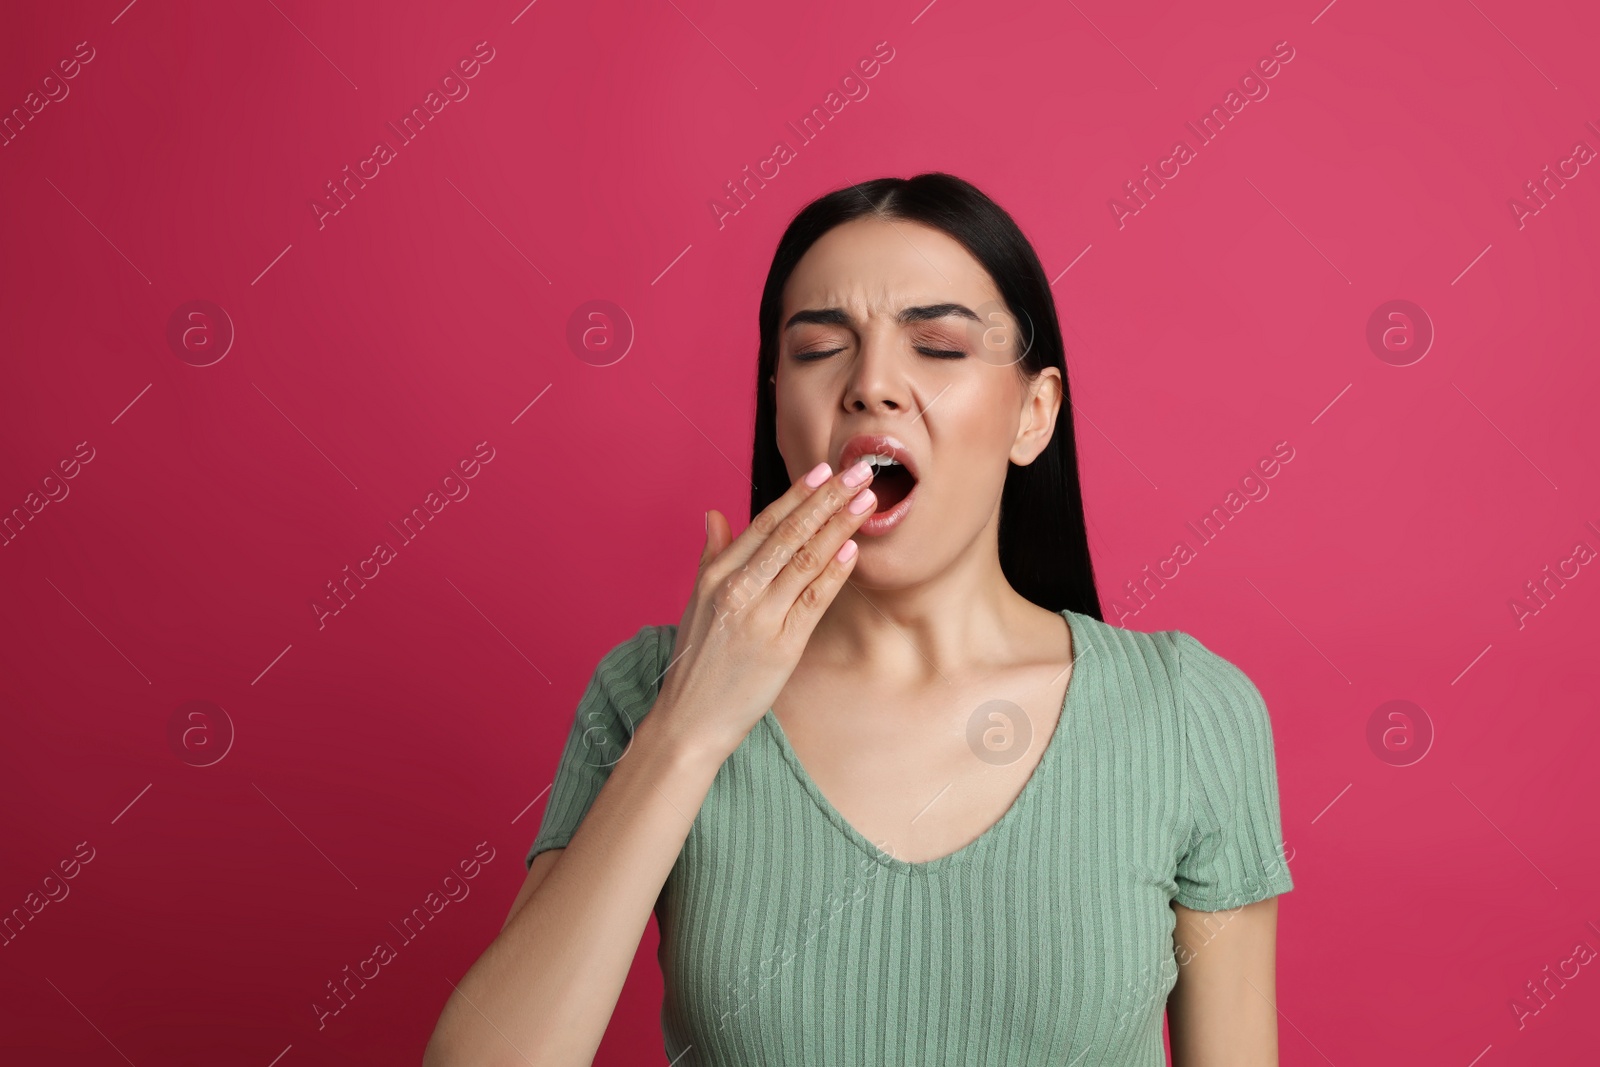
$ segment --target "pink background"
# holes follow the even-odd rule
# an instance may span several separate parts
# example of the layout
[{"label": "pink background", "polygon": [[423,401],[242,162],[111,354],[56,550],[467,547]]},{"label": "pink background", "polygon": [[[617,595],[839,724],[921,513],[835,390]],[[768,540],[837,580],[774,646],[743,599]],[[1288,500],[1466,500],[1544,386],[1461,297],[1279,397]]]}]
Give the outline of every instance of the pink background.
[{"label": "pink background", "polygon": [[[0,546],[6,828],[0,910],[67,888],[0,947],[3,1041],[17,1062],[307,1065],[417,1062],[451,985],[501,927],[579,694],[600,654],[645,623],[676,622],[690,586],[707,506],[744,518],[758,294],[777,236],[801,204],[847,182],[941,168],[972,180],[1014,214],[1044,260],[1064,322],[1094,550],[1109,619],[1140,630],[1185,629],[1250,673],[1274,714],[1285,841],[1298,889],[1282,898],[1279,959],[1282,1061],[1286,1064],[1569,1064],[1600,1043],[1600,974],[1592,962],[1536,1002],[1526,988],[1600,946],[1595,767],[1600,567],[1561,562],[1600,547],[1593,413],[1598,167],[1588,164],[1521,223],[1508,204],[1580,142],[1600,149],[1599,18],[1579,3],[1078,3],[1074,5],[641,3],[106,3],[19,6],[0,35],[0,106],[9,115],[84,40],[94,55],[0,150],[5,385],[0,394],[0,510],[48,502]],[[1119,617],[1112,600],[1283,440],[1295,458],[1138,613]],[[1294,56],[1158,194],[1120,226],[1108,205],[1283,40]],[[494,57],[321,228],[310,204],[482,40]],[[662,1062],[652,928],[597,1062]],[[1437,335],[1421,361],[1396,367],[1367,345],[1368,321],[1396,298],[1415,304]],[[636,333],[624,357],[568,346],[568,319],[590,299],[619,305]],[[810,144],[789,129],[882,41],[894,55]],[[797,155],[720,226],[709,203],[783,138]],[[392,930],[479,846],[489,859],[412,943]],[[311,604],[383,539],[398,553],[321,626]],[[383,939],[398,956],[319,1029],[315,1004]],[[237,336],[218,363],[214,320],[174,347],[168,322],[194,299],[224,308]],[[1373,713],[1397,698],[1421,707],[1410,734],[1368,744]],[[458,493],[409,544],[388,527],[445,485]],[[1569,574],[1521,624],[1510,603],[1550,566]],[[444,484],[482,441],[491,460]],[[73,879],[46,881],[85,842]]]}]

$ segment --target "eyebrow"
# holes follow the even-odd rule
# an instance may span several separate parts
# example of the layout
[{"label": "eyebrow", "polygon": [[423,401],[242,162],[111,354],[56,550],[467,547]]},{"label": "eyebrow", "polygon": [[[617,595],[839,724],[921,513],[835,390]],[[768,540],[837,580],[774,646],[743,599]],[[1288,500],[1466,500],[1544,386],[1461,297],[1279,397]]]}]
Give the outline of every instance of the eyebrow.
[{"label": "eyebrow", "polygon": [[[901,310],[895,318],[903,325],[916,322],[933,320],[954,315],[980,322],[979,316],[969,308],[957,303],[943,303],[939,304],[907,307]],[[784,326],[784,332],[800,324],[852,326],[854,321],[843,308],[801,309],[793,314]]]}]

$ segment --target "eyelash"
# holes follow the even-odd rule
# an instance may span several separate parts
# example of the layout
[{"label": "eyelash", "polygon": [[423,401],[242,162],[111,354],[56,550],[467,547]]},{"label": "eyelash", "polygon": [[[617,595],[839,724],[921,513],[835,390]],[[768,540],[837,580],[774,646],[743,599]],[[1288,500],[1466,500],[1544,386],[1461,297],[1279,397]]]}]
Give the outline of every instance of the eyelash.
[{"label": "eyelash", "polygon": [[[958,359],[966,357],[966,352],[959,350],[942,350],[919,346],[915,349],[920,353],[934,358],[947,359]],[[845,350],[841,348],[798,354],[794,357],[797,361],[808,362],[837,354]]]}]

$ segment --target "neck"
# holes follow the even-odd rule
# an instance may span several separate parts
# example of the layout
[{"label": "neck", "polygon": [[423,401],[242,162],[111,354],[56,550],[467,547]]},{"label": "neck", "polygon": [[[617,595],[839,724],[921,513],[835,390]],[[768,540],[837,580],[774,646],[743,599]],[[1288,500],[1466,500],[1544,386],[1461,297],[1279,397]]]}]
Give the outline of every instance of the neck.
[{"label": "neck", "polygon": [[998,559],[997,527],[993,521],[943,571],[918,582],[908,583],[894,571],[909,564],[902,550],[859,537],[861,555],[850,578],[815,627],[805,655],[851,673],[862,672],[893,684],[920,685],[968,676],[974,668],[1015,658],[1019,638],[1042,609],[1017,593],[1006,580]]}]

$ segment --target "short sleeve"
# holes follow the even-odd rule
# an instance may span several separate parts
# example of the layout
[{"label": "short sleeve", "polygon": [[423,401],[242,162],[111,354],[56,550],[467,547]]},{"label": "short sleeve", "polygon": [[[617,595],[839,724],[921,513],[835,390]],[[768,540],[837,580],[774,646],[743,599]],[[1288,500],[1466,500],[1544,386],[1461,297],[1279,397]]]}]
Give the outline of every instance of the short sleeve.
[{"label": "short sleeve", "polygon": [[1179,702],[1185,751],[1184,787],[1187,832],[1175,870],[1176,902],[1189,909],[1208,911],[1229,910],[1292,890],[1293,883],[1283,851],[1277,778],[1271,723],[1261,692],[1242,670],[1182,631],[1172,631],[1177,648]]},{"label": "short sleeve", "polygon": [[561,754],[537,836],[524,860],[527,868],[541,851],[566,847],[614,766],[627,750],[640,719],[653,704],[665,665],[661,663],[663,639],[671,645],[661,626],[644,626],[632,637],[614,646],[600,659],[577,706],[568,738]]}]

